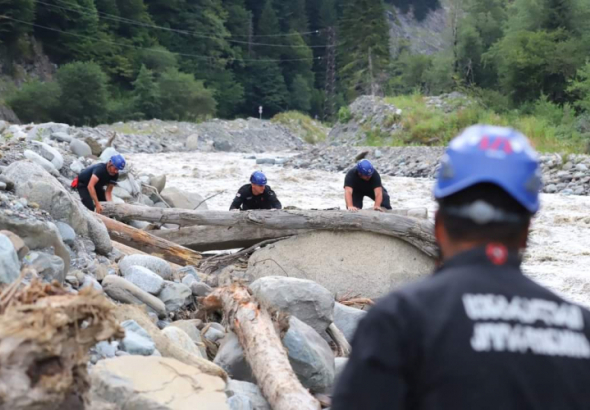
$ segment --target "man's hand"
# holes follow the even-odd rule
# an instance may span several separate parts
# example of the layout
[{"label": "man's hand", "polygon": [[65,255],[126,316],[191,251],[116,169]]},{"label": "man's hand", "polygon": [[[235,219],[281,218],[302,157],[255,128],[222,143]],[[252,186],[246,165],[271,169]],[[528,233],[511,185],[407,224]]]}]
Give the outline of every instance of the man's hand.
[{"label": "man's hand", "polygon": [[354,212],[359,211],[359,208],[352,206],[350,207],[349,207],[346,209],[350,212]]},{"label": "man's hand", "polygon": [[374,206],[373,208],[374,210],[379,212],[383,212],[383,209],[379,206]]},{"label": "man's hand", "polygon": [[99,214],[102,214],[103,209],[100,203],[96,203],[95,206],[95,212]]}]

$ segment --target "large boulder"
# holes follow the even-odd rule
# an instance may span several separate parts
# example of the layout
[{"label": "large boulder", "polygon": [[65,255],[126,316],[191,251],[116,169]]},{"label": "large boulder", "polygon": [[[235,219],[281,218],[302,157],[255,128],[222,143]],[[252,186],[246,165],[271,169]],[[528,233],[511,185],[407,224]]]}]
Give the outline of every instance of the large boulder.
[{"label": "large boulder", "polygon": [[183,284],[170,281],[165,281],[163,289],[159,292],[158,297],[165,305],[168,312],[175,312],[187,305],[192,301],[192,292],[190,288]]},{"label": "large boulder", "polygon": [[200,357],[207,357],[203,356],[199,348],[198,348],[190,337],[185,331],[178,327],[174,326],[167,326],[161,331],[170,341],[172,343],[187,352],[196,355]]},{"label": "large boulder", "polygon": [[125,336],[121,343],[121,349],[126,352],[132,355],[136,355],[149,356],[153,354],[156,349],[155,343],[146,330],[141,327],[135,320],[127,320],[120,324],[125,331]]},{"label": "large boulder", "polygon": [[186,192],[173,187],[166,187],[161,193],[162,198],[173,208],[189,209],[194,210],[194,209],[201,210],[208,210],[207,204],[204,202],[204,198],[200,195],[196,193]]},{"label": "large boulder", "polygon": [[158,176],[154,176],[150,178],[149,184],[155,188],[156,188],[159,193],[163,191],[165,189],[167,178],[165,174]]},{"label": "large boulder", "polygon": [[345,337],[349,342],[352,342],[353,337],[359,322],[368,313],[362,310],[336,303],[334,309],[334,322],[337,327],[341,330]]},{"label": "large boulder", "polygon": [[59,174],[57,170],[53,164],[49,161],[38,154],[30,150],[25,150],[24,153],[25,158],[41,166],[44,170],[48,172],[52,175],[57,177]]},{"label": "large boulder", "polygon": [[70,127],[69,125],[65,124],[49,122],[50,123],[45,123],[36,125],[31,128],[28,132],[27,136],[27,140],[32,141],[41,141],[48,138],[53,134],[58,133],[67,133]]},{"label": "large boulder", "polygon": [[214,363],[223,368],[233,379],[255,383],[255,379],[250,366],[245,359],[243,350],[235,333],[229,332],[220,343],[217,353],[214,359]]},{"label": "large boulder", "polygon": [[90,146],[83,141],[81,141],[77,139],[72,139],[70,143],[70,149],[72,153],[79,157],[86,157],[92,155],[92,150]]},{"label": "large boulder", "polygon": [[143,290],[153,295],[157,295],[162,289],[164,285],[164,280],[158,275],[146,268],[139,266],[134,265],[127,269],[124,274],[125,279],[129,281],[137,286]]},{"label": "large boulder", "polygon": [[50,213],[52,217],[56,220],[65,222],[72,227],[77,234],[83,236],[90,236],[96,247],[97,253],[106,254],[113,250],[106,227],[67,190],[58,180],[54,178],[39,165],[29,161],[19,161],[11,164],[2,174],[14,182],[16,195],[26,198],[29,202],[35,202],[44,210]]},{"label": "large boulder", "polygon": [[101,361],[91,370],[91,402],[113,404],[116,409],[167,410],[187,410],[191,409],[208,410],[228,410],[224,389],[226,384],[221,378],[202,373],[198,368],[183,363],[174,359],[158,357],[126,356]]},{"label": "large boulder", "polygon": [[326,289],[313,281],[302,279],[277,276],[270,276],[261,278],[252,283],[250,287],[258,300],[268,305],[279,309],[285,311],[306,323],[319,333],[323,333],[333,321],[334,299],[333,295]]},{"label": "large boulder", "polygon": [[0,283],[9,284],[16,280],[20,273],[20,262],[16,251],[11,240],[6,236],[0,233]]},{"label": "large boulder", "polygon": [[312,328],[292,315],[289,320],[289,329],[283,339],[283,343],[288,353],[289,360],[293,369],[303,386],[315,392],[322,392],[329,388],[333,383],[335,375],[334,360],[334,355],[328,343]]},{"label": "large boulder", "polygon": [[434,260],[413,246],[399,239],[383,235],[361,232],[339,232],[317,231],[281,241],[257,251],[250,257],[248,272],[257,278],[267,276],[285,276],[310,279],[320,284],[335,294],[343,295],[351,293],[371,298],[380,298],[395,288],[431,273],[435,267]]}]

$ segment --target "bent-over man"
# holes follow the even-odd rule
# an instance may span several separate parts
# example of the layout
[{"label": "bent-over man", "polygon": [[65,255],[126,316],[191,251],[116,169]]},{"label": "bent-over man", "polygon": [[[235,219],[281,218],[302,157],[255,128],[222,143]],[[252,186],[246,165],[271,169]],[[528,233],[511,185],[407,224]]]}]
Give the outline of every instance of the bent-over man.
[{"label": "bent-over man", "polygon": [[85,169],[78,175],[76,187],[79,193],[82,203],[90,210],[101,214],[102,208],[99,202],[112,201],[112,191],[118,179],[119,171],[124,170],[126,163],[124,158],[121,154],[116,154],[106,163],[101,163],[95,164]]},{"label": "bent-over man", "polygon": [[345,201],[347,210],[352,211],[357,211],[363,208],[363,199],[365,196],[371,198],[374,202],[374,210],[380,211],[384,208],[390,210],[391,208],[389,194],[383,186],[380,175],[374,168],[370,161],[363,159],[353,168],[346,174],[344,185],[345,193]]}]

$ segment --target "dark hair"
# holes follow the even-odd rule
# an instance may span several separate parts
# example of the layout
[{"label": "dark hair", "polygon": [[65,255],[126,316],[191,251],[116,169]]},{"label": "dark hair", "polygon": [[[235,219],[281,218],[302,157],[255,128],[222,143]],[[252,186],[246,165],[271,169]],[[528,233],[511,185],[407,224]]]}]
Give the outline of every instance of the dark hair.
[{"label": "dark hair", "polygon": [[[497,185],[489,183],[481,183],[468,188],[450,196],[438,200],[439,208],[439,215],[442,219],[446,230],[450,238],[457,241],[474,241],[499,242],[511,247],[517,247],[522,234],[527,230],[532,216],[530,212],[505,191]],[[478,200],[482,200],[496,208],[512,215],[519,216],[518,221],[508,222],[494,222],[483,224],[479,224],[470,219],[450,214],[448,210],[471,204]]]}]

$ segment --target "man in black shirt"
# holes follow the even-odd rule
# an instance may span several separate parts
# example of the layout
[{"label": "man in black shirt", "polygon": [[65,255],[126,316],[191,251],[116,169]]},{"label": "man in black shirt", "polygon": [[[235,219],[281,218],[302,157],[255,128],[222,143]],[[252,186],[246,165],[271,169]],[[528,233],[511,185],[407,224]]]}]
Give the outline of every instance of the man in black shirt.
[{"label": "man in black shirt", "polygon": [[251,184],[243,185],[239,190],[230,207],[230,210],[239,210],[282,209],[282,206],[271,187],[267,185],[267,180],[265,175],[259,171],[255,171],[250,178]]},{"label": "man in black shirt", "polygon": [[474,126],[452,141],[442,161],[434,191],[439,207],[435,220],[435,235],[441,250],[442,264],[433,276],[390,294],[377,303],[360,323],[353,339],[351,356],[336,388],[332,404],[332,410],[432,410],[436,409],[519,410],[584,410],[590,408],[590,312],[561,298],[525,276],[520,267],[520,253],[526,246],[531,218],[539,210],[540,170],[536,154],[523,135],[509,128],[486,126]]},{"label": "man in black shirt", "polygon": [[351,211],[357,211],[363,208],[363,198],[366,196],[374,200],[374,209],[381,212],[382,208],[391,209],[390,199],[386,190],[382,185],[381,178],[379,174],[368,160],[364,159],[359,162],[356,167],[352,168],[346,175],[344,184],[345,194],[345,201],[347,209]]},{"label": "man in black shirt", "polygon": [[112,201],[112,191],[118,179],[118,175],[125,167],[125,160],[122,155],[118,154],[111,157],[107,164],[99,163],[88,167],[79,174],[77,182],[77,188],[83,204],[89,209],[98,213],[102,213],[102,207],[99,202]]}]

